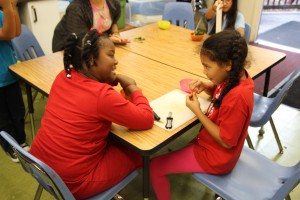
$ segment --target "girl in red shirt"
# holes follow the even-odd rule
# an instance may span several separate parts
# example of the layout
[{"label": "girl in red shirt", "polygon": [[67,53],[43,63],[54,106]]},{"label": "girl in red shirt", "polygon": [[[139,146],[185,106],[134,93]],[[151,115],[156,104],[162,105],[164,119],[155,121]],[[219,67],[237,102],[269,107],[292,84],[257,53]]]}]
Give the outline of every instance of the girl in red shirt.
[{"label": "girl in red shirt", "polygon": [[[253,81],[245,69],[248,50],[246,42],[236,30],[228,30],[213,35],[204,41],[200,54],[201,61],[204,67],[204,73],[211,82],[210,84],[195,80],[190,84],[191,94],[187,95],[186,100],[186,105],[198,118],[202,126],[197,137],[193,142],[182,149],[157,157],[151,160],[150,167],[150,179],[158,200],[167,200],[171,199],[170,186],[168,179],[169,174],[193,172],[216,174],[222,174],[230,172],[234,167],[238,160],[243,147],[251,117],[253,106],[253,95],[254,85]],[[212,101],[206,113],[201,110],[197,95],[203,91],[212,96]]]},{"label": "girl in red shirt", "polygon": [[[147,99],[138,88],[134,80],[121,74],[116,74],[115,70],[118,63],[114,56],[116,51],[113,42],[107,37],[99,36],[95,29],[87,33],[82,40],[74,33],[67,41],[64,53],[64,70],[58,74],[52,86],[47,104],[40,128],[32,144],[31,153],[54,169],[62,178],[76,199],[85,199],[116,184],[133,170],[140,167],[142,163],[141,156],[122,145],[111,140],[108,136],[113,122],[123,126],[138,130],[152,128],[154,121],[154,115]],[[123,97],[111,86],[120,83],[127,96],[130,96],[130,102]]]}]

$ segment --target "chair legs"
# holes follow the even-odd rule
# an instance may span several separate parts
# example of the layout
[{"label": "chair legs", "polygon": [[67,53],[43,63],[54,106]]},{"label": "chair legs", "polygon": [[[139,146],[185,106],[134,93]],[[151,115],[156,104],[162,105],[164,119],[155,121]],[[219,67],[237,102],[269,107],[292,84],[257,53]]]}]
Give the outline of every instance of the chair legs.
[{"label": "chair legs", "polygon": [[247,141],[249,148],[253,149],[254,150],[255,150],[252,142],[250,137],[248,133],[247,134],[246,141]]},{"label": "chair legs", "polygon": [[263,136],[265,132],[264,128],[265,127],[261,126],[259,132],[259,136]]},{"label": "chair legs", "polygon": [[[277,131],[274,123],[272,117],[271,117],[269,121],[273,132],[278,146],[280,154],[283,154],[284,151],[282,145]],[[250,148],[254,150],[254,147],[252,143],[251,139],[249,135],[248,134],[246,138],[249,148]],[[263,127],[261,127],[260,131],[263,130]],[[262,136],[264,135],[260,134],[258,135]]]},{"label": "chair legs", "polygon": [[269,121],[270,121],[271,126],[276,140],[280,153],[283,154],[284,150],[283,152],[283,148],[279,137],[277,131],[275,127],[275,125],[273,121],[272,116]]},{"label": "chair legs", "polygon": [[43,187],[40,183],[39,185],[35,195],[34,200],[40,200],[41,194],[42,196]]}]

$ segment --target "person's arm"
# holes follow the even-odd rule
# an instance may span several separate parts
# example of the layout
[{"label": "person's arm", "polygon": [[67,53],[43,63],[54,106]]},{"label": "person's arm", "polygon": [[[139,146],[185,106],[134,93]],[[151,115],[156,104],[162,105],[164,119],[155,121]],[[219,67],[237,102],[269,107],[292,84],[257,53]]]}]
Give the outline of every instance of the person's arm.
[{"label": "person's arm", "polygon": [[19,15],[17,5],[17,1],[19,0],[13,0],[11,1],[12,3],[14,13],[15,23],[16,30],[15,32],[15,36],[19,36],[21,33],[21,23]]},{"label": "person's arm", "polygon": [[[99,101],[98,107],[99,113],[99,117],[106,120],[134,130],[143,130],[152,128],[154,124],[154,115],[153,111],[150,106],[148,101],[144,95],[143,95],[141,90],[133,90],[129,88],[125,90],[132,90],[132,92],[130,95],[130,101],[126,99],[113,89],[112,88],[105,91],[105,96],[99,97]],[[129,87],[134,87],[133,84]],[[104,91],[102,89],[102,94]]]},{"label": "person's arm", "polygon": [[2,28],[0,28],[0,40],[10,40],[14,38],[15,37],[16,29],[13,7],[11,1],[7,0],[0,0],[0,6],[2,7],[4,16],[4,19]]},{"label": "person's arm", "polygon": [[72,2],[68,7],[66,11],[66,24],[65,22],[67,32],[70,33],[75,33],[77,34],[81,32],[85,33],[89,31],[90,28],[87,22],[88,22],[87,16],[86,16],[82,13],[83,11],[80,4],[76,4]]},{"label": "person's arm", "polygon": [[201,109],[200,104],[197,97],[196,93],[192,93],[186,96],[186,104],[189,109],[194,113],[201,123],[212,137],[221,145],[226,148],[231,148],[231,146],[227,144],[221,139],[220,134],[220,127],[212,121],[205,115]]},{"label": "person's arm", "polygon": [[130,40],[126,38],[122,38],[122,37],[119,32],[119,30],[117,24],[112,24],[111,29],[110,39],[113,43],[118,44],[125,44],[130,42]]},{"label": "person's arm", "polygon": [[216,14],[216,12],[217,8],[220,4],[222,8],[223,4],[224,3],[220,0],[216,0],[214,4],[210,7],[208,7],[206,12],[205,14],[205,18],[208,20],[212,19]]},{"label": "person's arm", "polygon": [[236,30],[240,33],[242,37],[245,37],[245,20],[243,15],[240,11],[239,13],[238,11],[236,21],[235,20],[235,25],[234,25]]},{"label": "person's arm", "polygon": [[112,24],[111,29],[111,33],[112,35],[117,34],[119,35],[119,30],[117,24]]},{"label": "person's arm", "polygon": [[240,28],[236,29],[241,35],[243,37],[245,37],[245,28]]}]

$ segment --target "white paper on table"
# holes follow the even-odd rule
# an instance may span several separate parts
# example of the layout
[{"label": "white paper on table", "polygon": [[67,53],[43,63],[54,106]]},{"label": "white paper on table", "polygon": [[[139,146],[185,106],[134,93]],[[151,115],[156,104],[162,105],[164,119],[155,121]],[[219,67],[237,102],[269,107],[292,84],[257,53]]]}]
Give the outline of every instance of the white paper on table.
[{"label": "white paper on table", "polygon": [[[168,131],[171,131],[175,129],[196,116],[195,115],[187,106],[186,108],[186,95],[189,94],[177,89],[174,90],[150,102],[150,105],[152,108],[156,113],[161,118],[160,121],[155,121],[154,124]],[[209,101],[200,97],[197,98],[200,102],[201,108],[203,111],[207,109],[209,105]],[[172,129],[166,129],[165,127],[166,123],[169,112],[172,112],[173,121],[172,122]]]},{"label": "white paper on table", "polygon": [[216,10],[216,33],[220,32],[222,29],[222,8],[220,6],[219,4]]}]

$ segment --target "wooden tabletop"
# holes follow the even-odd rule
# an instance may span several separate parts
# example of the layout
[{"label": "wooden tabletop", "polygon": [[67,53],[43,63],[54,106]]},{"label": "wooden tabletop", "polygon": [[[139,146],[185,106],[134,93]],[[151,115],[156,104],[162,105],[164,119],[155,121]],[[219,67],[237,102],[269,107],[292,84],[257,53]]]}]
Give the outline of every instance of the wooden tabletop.
[{"label": "wooden tabletop", "polygon": [[[180,27],[179,26],[171,25],[169,29],[165,30],[160,29],[156,23],[152,24],[126,31],[121,33],[122,37],[130,38],[131,43],[123,46],[117,46],[123,48],[135,53],[176,68],[206,78],[206,77],[203,73],[203,67],[200,61],[199,52],[204,39],[208,37],[206,34],[202,41],[198,42],[192,41],[190,36],[191,30]],[[249,54],[248,59],[251,63],[249,68],[247,70],[254,79],[271,68],[284,59],[286,55],[283,53],[249,45]],[[143,38],[143,41],[136,40],[135,38]]]},{"label": "wooden tabletop", "polygon": [[[119,62],[117,66],[117,73],[125,74],[136,80],[138,86],[142,89],[143,94],[151,101],[175,89],[180,89],[179,83],[181,79],[186,78],[207,80],[200,77],[174,68],[160,63],[120,48],[116,48],[116,58]],[[11,70],[32,86],[46,95],[49,95],[52,84],[56,76],[63,68],[63,55],[61,51],[56,53],[52,54],[9,66]],[[157,126],[155,126],[151,129],[143,131],[128,130],[127,128],[114,124],[112,127],[112,132],[114,135],[133,147],[142,154],[150,154],[158,148],[171,140],[189,128],[197,123],[196,118],[194,118],[177,128],[171,131],[167,131]],[[118,86],[114,89],[120,91],[122,87]],[[202,97],[208,99],[208,96],[202,95]]]}]

